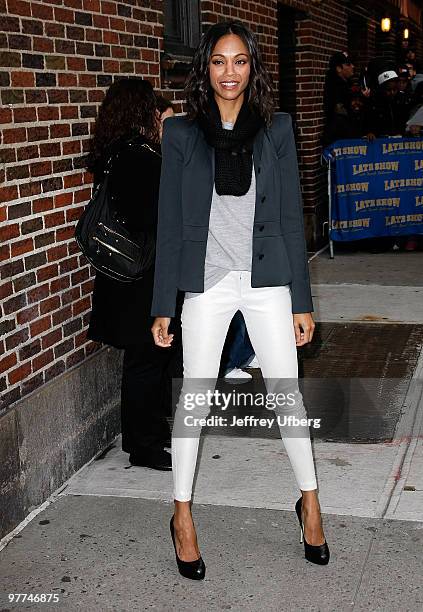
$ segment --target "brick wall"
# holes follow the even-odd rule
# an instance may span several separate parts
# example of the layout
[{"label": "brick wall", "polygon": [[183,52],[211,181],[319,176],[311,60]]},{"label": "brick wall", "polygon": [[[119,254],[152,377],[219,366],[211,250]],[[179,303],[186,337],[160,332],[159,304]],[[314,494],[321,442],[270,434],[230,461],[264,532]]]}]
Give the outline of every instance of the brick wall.
[{"label": "brick wall", "polygon": [[[107,87],[117,75],[137,75],[149,78],[156,88],[160,88],[159,54],[163,35],[162,0],[0,0],[2,31],[0,35],[0,70],[2,142],[0,233],[0,292],[2,305],[0,328],[0,412],[34,389],[83,360],[99,347],[86,341],[85,333],[89,315],[93,274],[73,239],[74,225],[91,193],[91,177],[83,169],[81,159],[86,151],[93,120]],[[324,75],[331,52],[347,48],[347,17],[344,3],[326,0],[320,4],[305,0],[287,0],[282,3],[303,13],[296,23],[297,45],[296,68],[298,100],[297,105],[297,134],[308,237],[318,234],[326,188],[324,173],[320,164],[320,135],[323,123],[322,98]],[[220,19],[236,18],[248,23],[257,34],[265,59],[277,86],[278,72],[277,0],[225,0],[219,1],[201,0],[203,27]],[[163,91],[171,99],[182,101],[181,91]],[[368,38],[371,44],[377,26],[373,20]]]},{"label": "brick wall", "polygon": [[18,399],[82,360],[98,347],[86,341],[85,332],[90,310],[90,293],[92,289],[92,271],[78,249],[73,237],[74,225],[91,193],[91,177],[82,169],[81,158],[86,151],[91,125],[106,89],[116,74],[147,76],[159,88],[159,48],[162,37],[162,5],[160,1],[47,0],[43,2],[20,0],[0,0],[2,31],[0,38],[0,66],[2,143],[0,237],[1,314],[0,331],[0,391],[2,395],[2,410]]}]

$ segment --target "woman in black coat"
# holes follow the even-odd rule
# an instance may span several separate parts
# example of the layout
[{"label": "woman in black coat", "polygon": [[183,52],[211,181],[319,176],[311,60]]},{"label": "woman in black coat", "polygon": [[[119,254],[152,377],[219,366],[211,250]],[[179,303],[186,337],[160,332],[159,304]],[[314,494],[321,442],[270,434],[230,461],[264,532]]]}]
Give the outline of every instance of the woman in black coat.
[{"label": "woman in black coat", "polygon": [[[181,376],[181,345],[178,341],[178,318],[175,319],[176,346],[168,355],[153,344],[150,329],[153,320],[150,315],[154,274],[154,264],[139,281],[121,282],[97,272],[94,284],[92,311],[88,333],[90,339],[124,350],[121,396],[122,450],[130,454],[129,459],[132,464],[163,470],[171,470],[171,458],[163,446],[169,446],[170,430],[166,419],[171,413],[171,376]],[[105,164],[109,158],[113,157],[110,173],[110,189],[113,203],[119,214],[135,232],[143,230],[156,235],[158,193],[161,167],[160,140],[160,115],[157,110],[157,100],[150,82],[139,78],[118,80],[109,88],[97,118],[89,163],[96,184],[101,181]]]}]

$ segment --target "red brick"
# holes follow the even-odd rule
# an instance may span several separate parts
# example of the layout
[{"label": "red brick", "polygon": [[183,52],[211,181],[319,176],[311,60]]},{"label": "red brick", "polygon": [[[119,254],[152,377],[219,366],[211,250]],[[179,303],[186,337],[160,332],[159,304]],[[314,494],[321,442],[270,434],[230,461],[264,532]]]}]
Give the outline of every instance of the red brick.
[{"label": "red brick", "polygon": [[35,87],[35,76],[33,72],[11,72],[11,85],[14,87]]},{"label": "red brick", "polygon": [[13,370],[8,374],[8,381],[11,386],[25,379],[31,372],[31,363],[29,362],[24,364]]},{"label": "red brick", "polygon": [[53,296],[45,300],[40,303],[40,312],[41,314],[45,314],[53,311],[58,309],[61,305],[59,296]]},{"label": "red brick", "polygon": [[75,203],[86,202],[90,200],[92,192],[91,188],[85,188],[74,192],[73,197],[73,202]]},{"label": "red brick", "polygon": [[52,210],[54,207],[54,201],[52,197],[47,197],[49,198],[41,198],[33,201],[33,211],[34,213],[41,212],[49,210]]},{"label": "red brick", "polygon": [[111,17],[110,18],[110,28],[116,30],[125,32],[126,28],[126,24],[125,20],[119,18]]},{"label": "red brick", "polygon": [[54,197],[54,208],[58,208],[72,204],[72,193],[67,192],[69,193],[61,193]]},{"label": "red brick", "polygon": [[64,188],[66,188],[78,186],[82,185],[82,182],[83,176],[80,172],[79,174],[74,174],[65,176],[64,179]]},{"label": "red brick", "polygon": [[[74,140],[76,141],[63,142],[62,145],[62,149],[63,155],[80,154],[81,150],[81,145],[80,141]],[[69,183],[69,177],[65,177],[65,188],[69,186],[74,186],[73,184]],[[68,179],[68,184],[66,184],[66,179]],[[81,183],[76,183],[79,184]]]},{"label": "red brick", "polygon": [[72,271],[73,270],[78,267],[78,259],[76,256],[71,258],[65,259],[66,260],[60,262],[60,272],[61,274]]},{"label": "red brick", "polygon": [[27,132],[28,141],[32,142],[33,141],[38,141],[47,140],[49,137],[48,127],[46,126],[38,126],[36,127],[29,128],[28,127]]},{"label": "red brick", "polygon": [[71,10],[66,9],[57,7],[55,7],[54,10],[54,15],[55,21],[59,22],[60,23],[74,23],[74,12]]},{"label": "red brick", "polygon": [[76,86],[78,82],[78,77],[74,74],[69,74],[63,73],[58,75],[58,83],[59,87],[71,87]]},{"label": "red brick", "polygon": [[109,17],[108,17],[101,15],[94,15],[93,18],[93,24],[95,28],[100,29],[108,29],[109,27]]},{"label": "red brick", "polygon": [[95,12],[99,13],[100,11],[100,1],[98,0],[83,0],[83,8],[88,11],[93,12]]},{"label": "red brick", "polygon": [[68,6],[75,9],[82,9],[83,5],[82,0],[63,0],[65,6]]},{"label": "red brick", "polygon": [[24,16],[31,16],[31,10],[30,3],[22,0],[8,0],[8,9],[10,14]]},{"label": "red brick", "polygon": [[44,162],[39,162],[31,164],[30,169],[32,178],[33,177],[37,177],[50,175],[52,171],[52,165],[50,161],[46,161]]},{"label": "red brick", "polygon": [[48,333],[44,336],[43,335],[41,339],[42,345],[42,349],[44,350],[56,344],[62,340],[62,329],[61,327],[59,328],[54,330]]},{"label": "red brick", "polygon": [[0,360],[0,373],[7,371],[17,363],[17,358],[15,353],[12,353]]},{"label": "red brick", "polygon": [[31,181],[31,182],[19,184],[19,194],[21,198],[25,198],[41,194],[41,183],[38,181]]},{"label": "red brick", "polygon": [[11,248],[11,256],[14,257],[18,256],[31,251],[33,250],[33,240],[32,238],[28,238],[26,239],[18,242],[12,243]]},{"label": "red brick", "polygon": [[17,224],[13,224],[9,225],[0,227],[0,242],[7,241],[17,237],[20,235],[19,225]]},{"label": "red brick", "polygon": [[45,216],[44,224],[46,229],[49,228],[64,224],[65,223],[65,219],[63,211],[59,211]]},{"label": "red brick", "polygon": [[103,42],[107,44],[119,44],[119,34],[116,32],[105,30],[103,33]]},{"label": "red brick", "polygon": [[12,110],[8,108],[1,108],[0,111],[0,124],[4,125],[5,124],[12,123],[13,119],[12,118]]},{"label": "red brick", "polygon": [[58,274],[58,266],[57,264],[53,264],[41,268],[37,270],[36,275],[37,273],[37,281],[40,282],[56,277]]},{"label": "red brick", "polygon": [[35,372],[43,368],[54,360],[54,353],[52,349],[49,349],[49,350],[39,355],[35,358],[32,361],[32,368],[33,372]]},{"label": "red brick", "polygon": [[82,332],[75,336],[75,348],[78,348],[84,345],[87,341],[87,334],[86,330],[82,331]]},{"label": "red brick", "polygon": [[44,4],[42,4],[38,3],[32,3],[32,14],[35,18],[47,21],[53,21],[53,7],[48,6]]},{"label": "red brick", "polygon": [[33,107],[29,107],[25,108],[14,108],[13,113],[15,123],[32,122],[36,121],[36,109]]},{"label": "red brick", "polygon": [[3,129],[3,143],[6,144],[22,142],[26,140],[26,128],[13,128],[11,129]]},{"label": "red brick", "polygon": [[66,212],[66,221],[67,223],[71,223],[78,220],[80,217],[84,209],[83,205],[82,207],[75,208],[69,209]]},{"label": "red brick", "polygon": [[60,109],[60,117],[62,120],[65,119],[73,119],[78,118],[78,107],[76,106],[61,106]]},{"label": "red brick", "polygon": [[17,186],[9,186],[5,187],[0,187],[0,202],[6,202],[14,200],[18,198],[18,193]]},{"label": "red brick", "polygon": [[66,277],[61,277],[52,281],[50,284],[50,293],[51,295],[57,293],[58,293],[64,290],[70,286],[70,277],[68,276],[64,276]]},{"label": "red brick", "polygon": [[4,300],[5,299],[11,295],[12,295],[13,291],[13,286],[11,281],[0,284],[0,299]]},{"label": "red brick", "polygon": [[0,246],[0,261],[5,261],[9,259],[10,257],[10,245],[2,245],[4,246]]},{"label": "red brick", "polygon": [[84,298],[73,304],[72,311],[73,316],[76,316],[80,314],[85,311],[89,310],[91,305],[91,301],[89,296],[84,297]]},{"label": "red brick", "polygon": [[32,145],[24,147],[19,147],[17,150],[17,157],[18,161],[22,161],[31,159],[38,158],[39,154],[39,152],[38,145]]},{"label": "red brick", "polygon": [[74,353],[71,354],[66,360],[66,368],[70,368],[76,365],[82,361],[85,357],[85,353],[84,349],[80,349]]},{"label": "red brick", "polygon": [[61,297],[62,305],[64,306],[73,302],[79,298],[80,296],[80,286],[75,286],[77,287],[73,287],[69,290],[64,292]]},{"label": "red brick", "polygon": [[55,124],[57,125],[52,125],[50,128],[50,137],[53,138],[65,138],[70,136],[70,128],[69,124]]},{"label": "red brick", "polygon": [[41,121],[47,121],[58,120],[59,118],[59,108],[54,106],[41,106],[37,108],[38,120]]},{"label": "red brick", "polygon": [[44,285],[40,285],[31,289],[27,293],[28,304],[40,302],[41,300],[46,299],[49,295],[49,284],[45,283]]},{"label": "red brick", "polygon": [[47,331],[51,326],[51,316],[49,315],[44,317],[37,320],[30,324],[30,333],[31,337],[37,336],[45,331]]},{"label": "red brick", "polygon": [[52,314],[52,319],[54,327],[55,326],[60,324],[67,320],[72,316],[72,312],[71,305],[66,305],[65,307],[58,311]]},{"label": "red brick", "polygon": [[[58,261],[56,260],[63,259],[67,254],[67,250],[66,245],[56,245],[48,250],[47,253],[47,258],[49,262],[54,261]],[[71,228],[73,231],[74,233],[74,228]],[[66,228],[64,229],[70,229]]]},{"label": "red brick", "polygon": [[67,60],[67,66],[68,70],[73,71],[81,71],[85,70],[86,66],[86,64],[85,59],[76,57],[68,57]]},{"label": "red brick", "polygon": [[17,315],[17,320],[18,324],[23,324],[33,320],[34,319],[39,316],[39,305],[37,304],[35,305],[30,307],[24,310],[20,311]]},{"label": "red brick", "polygon": [[62,227],[56,231],[56,242],[61,242],[64,240],[69,240],[69,239],[74,237],[75,232],[75,228],[73,227]]}]

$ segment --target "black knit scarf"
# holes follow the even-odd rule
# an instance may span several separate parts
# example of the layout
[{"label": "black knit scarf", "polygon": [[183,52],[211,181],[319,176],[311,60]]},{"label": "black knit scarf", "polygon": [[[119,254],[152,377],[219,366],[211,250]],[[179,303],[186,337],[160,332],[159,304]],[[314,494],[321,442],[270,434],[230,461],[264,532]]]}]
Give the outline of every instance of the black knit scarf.
[{"label": "black knit scarf", "polygon": [[253,159],[252,154],[255,135],[264,123],[261,117],[251,109],[245,99],[232,130],[223,129],[219,109],[213,95],[210,99],[209,109],[207,115],[202,114],[198,117],[198,121],[204,133],[206,140],[215,150],[215,190],[220,195],[228,195],[241,196],[246,194],[250,188],[253,166]]}]

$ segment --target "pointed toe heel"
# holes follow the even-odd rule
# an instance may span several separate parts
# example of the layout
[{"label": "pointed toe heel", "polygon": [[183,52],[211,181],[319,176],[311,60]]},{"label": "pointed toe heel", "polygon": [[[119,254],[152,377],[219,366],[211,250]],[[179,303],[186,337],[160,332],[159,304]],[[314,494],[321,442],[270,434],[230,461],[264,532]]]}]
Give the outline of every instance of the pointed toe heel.
[{"label": "pointed toe heel", "polygon": [[314,546],[307,543],[304,536],[304,531],[302,519],[302,497],[296,501],[295,510],[299,521],[300,527],[300,543],[304,543],[304,551],[306,560],[319,565],[325,565],[329,563],[330,553],[328,545],[326,541],[321,545]]},{"label": "pointed toe heel", "polygon": [[176,560],[179,572],[183,577],[193,580],[200,580],[204,579],[205,575],[206,567],[204,562],[201,556],[197,560],[191,561],[184,561],[179,558],[176,549],[176,547],[173,521],[174,521],[173,515],[170,521],[170,530],[175,553]]}]

